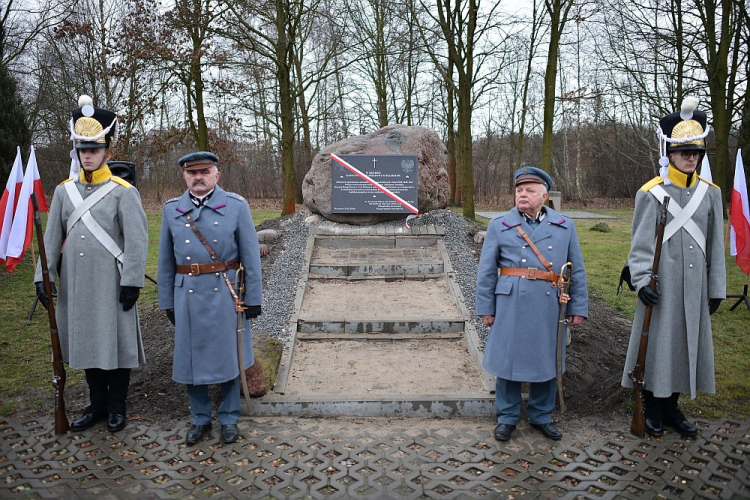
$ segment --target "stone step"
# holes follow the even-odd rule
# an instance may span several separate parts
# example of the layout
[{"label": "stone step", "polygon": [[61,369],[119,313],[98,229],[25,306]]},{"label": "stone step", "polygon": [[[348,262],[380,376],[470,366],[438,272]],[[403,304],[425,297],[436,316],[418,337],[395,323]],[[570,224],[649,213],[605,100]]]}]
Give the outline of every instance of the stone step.
[{"label": "stone step", "polygon": [[444,270],[444,262],[436,245],[420,247],[384,248],[362,247],[349,248],[331,247],[316,247],[313,252],[309,269],[310,274],[317,277],[357,277],[423,275],[432,274],[441,274]]},{"label": "stone step", "polygon": [[408,397],[396,394],[375,398],[356,399],[330,396],[287,397],[272,395],[253,400],[252,409],[248,412],[244,399],[241,402],[241,415],[254,417],[267,416],[322,417],[405,417],[409,418],[428,417],[440,418],[459,417],[478,417],[492,419],[496,412],[494,395],[483,393],[463,394],[427,396],[419,395]]},{"label": "stone step", "polygon": [[307,334],[324,333],[338,333],[351,334],[370,333],[399,334],[463,332],[465,328],[465,320],[459,316],[450,318],[436,318],[432,319],[420,318],[403,319],[351,318],[344,319],[302,318],[298,319],[298,332]]},{"label": "stone step", "polygon": [[455,338],[419,338],[408,340],[391,340],[375,341],[363,339],[351,340],[330,339],[315,341],[296,340],[293,351],[294,357],[284,376],[284,388],[275,387],[273,393],[253,401],[252,415],[343,416],[491,416],[494,410],[494,398],[484,383],[480,369],[467,348],[467,340],[462,336]]},{"label": "stone step", "polygon": [[392,222],[366,226],[355,226],[330,222],[326,222],[317,226],[313,233],[317,235],[344,236],[426,236],[430,235],[445,236],[445,230],[442,226],[432,225],[411,225],[407,227],[403,224],[397,224]]}]

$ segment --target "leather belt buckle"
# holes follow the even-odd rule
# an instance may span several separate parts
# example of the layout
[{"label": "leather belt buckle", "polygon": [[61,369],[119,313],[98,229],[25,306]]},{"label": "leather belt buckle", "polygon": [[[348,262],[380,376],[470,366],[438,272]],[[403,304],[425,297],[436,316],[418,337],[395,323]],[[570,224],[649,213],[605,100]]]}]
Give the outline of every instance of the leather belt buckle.
[{"label": "leather belt buckle", "polygon": [[200,271],[200,264],[194,263],[195,264],[190,264],[190,270],[191,268],[190,274],[193,275],[197,275],[201,274]]},{"label": "leather belt buckle", "polygon": [[527,279],[532,280],[537,280],[537,276],[538,268],[528,267],[527,269],[527,273],[525,277]]}]

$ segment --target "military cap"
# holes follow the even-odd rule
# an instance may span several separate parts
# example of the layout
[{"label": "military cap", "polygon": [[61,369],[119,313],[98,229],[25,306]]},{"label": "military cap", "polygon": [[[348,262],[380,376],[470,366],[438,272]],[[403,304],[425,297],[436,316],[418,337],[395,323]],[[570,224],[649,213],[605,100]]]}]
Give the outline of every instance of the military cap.
[{"label": "military cap", "polygon": [[116,114],[108,110],[94,107],[92,98],[87,95],[80,95],[78,102],[79,107],[73,110],[70,126],[75,149],[112,148],[117,141],[119,126]]},{"label": "military cap", "polygon": [[707,117],[705,113],[696,109],[699,102],[697,98],[688,97],[682,102],[681,111],[669,114],[661,119],[659,123],[659,129],[660,139],[664,140],[666,147],[666,152],[696,150],[705,151],[705,138],[707,134]]},{"label": "military cap", "polygon": [[548,191],[551,190],[553,183],[552,177],[546,172],[536,167],[530,166],[526,166],[517,170],[514,175],[515,185],[517,186],[526,183],[533,183],[544,184]]},{"label": "military cap", "polygon": [[181,157],[178,161],[179,166],[184,170],[204,169],[213,166],[218,166],[218,157],[213,153],[206,151],[200,151],[198,152],[190,153]]}]

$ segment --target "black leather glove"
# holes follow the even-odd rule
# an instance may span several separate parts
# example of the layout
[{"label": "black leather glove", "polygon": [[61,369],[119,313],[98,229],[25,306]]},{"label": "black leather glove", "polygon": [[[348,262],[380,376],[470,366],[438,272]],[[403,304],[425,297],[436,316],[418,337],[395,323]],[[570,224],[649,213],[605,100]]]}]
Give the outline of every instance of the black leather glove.
[{"label": "black leather glove", "polygon": [[648,286],[644,286],[638,291],[638,295],[642,303],[647,306],[655,306],[659,300],[660,294],[658,286],[655,293]]},{"label": "black leather glove", "polygon": [[709,300],[709,312],[711,315],[715,313],[718,310],[723,299],[719,299],[711,298]]},{"label": "black leather glove", "polygon": [[165,312],[168,319],[173,326],[175,325],[175,318],[174,309],[166,309]]},{"label": "black leather glove", "polygon": [[44,289],[44,282],[35,282],[36,296],[39,302],[46,308],[48,307],[50,298],[49,297]]},{"label": "black leather glove", "polygon": [[129,311],[135,305],[140,293],[140,288],[136,287],[128,286],[123,286],[120,293],[119,302],[123,304],[123,311]]},{"label": "black leather glove", "polygon": [[246,319],[252,319],[256,318],[262,314],[261,307],[260,305],[250,305],[252,306],[247,306],[247,309],[245,309],[245,315]]}]

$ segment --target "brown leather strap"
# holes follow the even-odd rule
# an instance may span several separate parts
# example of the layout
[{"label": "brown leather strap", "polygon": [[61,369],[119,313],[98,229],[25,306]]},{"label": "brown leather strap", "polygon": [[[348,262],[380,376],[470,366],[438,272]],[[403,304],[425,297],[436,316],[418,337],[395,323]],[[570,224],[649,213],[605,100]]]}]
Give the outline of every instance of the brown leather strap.
[{"label": "brown leather strap", "polygon": [[218,261],[220,262],[198,264],[182,265],[176,265],[176,272],[182,274],[198,275],[202,274],[219,272],[223,272],[227,270],[239,268],[239,261]]},{"label": "brown leather strap", "polygon": [[516,228],[521,235],[533,251],[539,260],[542,264],[549,272],[553,273],[552,264],[547,260],[545,258],[534,244],[529,237],[521,227],[520,225],[517,225]]},{"label": "brown leather strap", "polygon": [[553,283],[557,283],[560,277],[559,274],[549,271],[544,271],[533,267],[525,268],[500,268],[499,273],[500,275],[511,276],[519,276],[526,279],[533,280],[545,280]]},{"label": "brown leather strap", "polygon": [[200,232],[197,226],[189,214],[185,214],[186,218],[192,229],[198,238],[207,250],[211,258],[215,262],[219,262],[218,256],[214,251],[205,238]]},{"label": "brown leather strap", "polygon": [[[238,261],[219,261],[217,255],[200,231],[188,212],[185,216],[193,231],[207,250],[215,264],[192,264],[188,266],[176,265],[176,271],[182,273],[181,269],[188,268],[188,272],[183,274],[197,275],[208,272],[223,272],[223,278],[235,303],[235,309],[240,315],[245,308],[241,298],[237,294],[224,271],[239,267]],[[243,367],[240,365],[240,371],[243,372]]]}]

